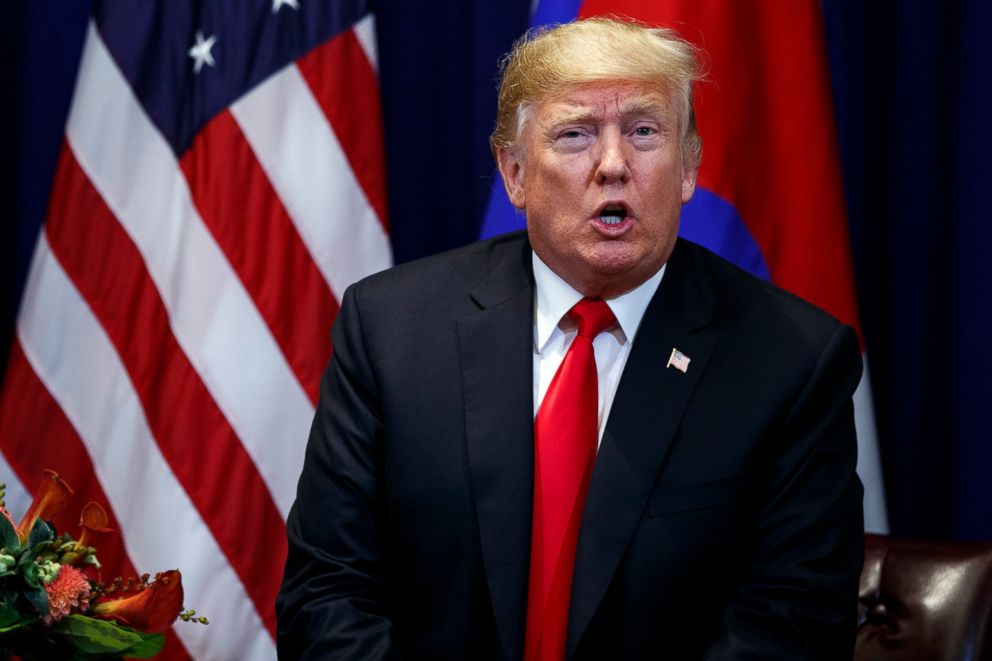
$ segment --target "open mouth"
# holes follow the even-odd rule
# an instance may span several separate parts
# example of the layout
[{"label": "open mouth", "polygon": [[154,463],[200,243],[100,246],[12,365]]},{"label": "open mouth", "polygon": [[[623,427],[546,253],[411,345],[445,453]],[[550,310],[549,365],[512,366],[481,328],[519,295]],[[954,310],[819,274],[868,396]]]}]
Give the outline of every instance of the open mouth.
[{"label": "open mouth", "polygon": [[622,204],[608,204],[599,212],[599,219],[603,224],[610,225],[619,225],[627,217],[628,211],[626,206]]}]

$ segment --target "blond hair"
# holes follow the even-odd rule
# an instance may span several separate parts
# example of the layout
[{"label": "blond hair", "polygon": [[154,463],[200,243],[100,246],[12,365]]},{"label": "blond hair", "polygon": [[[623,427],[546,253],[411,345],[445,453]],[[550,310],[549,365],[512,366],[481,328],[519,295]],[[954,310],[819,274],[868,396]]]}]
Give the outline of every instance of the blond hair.
[{"label": "blond hair", "polygon": [[502,62],[496,126],[489,141],[495,158],[499,149],[513,149],[534,104],[574,87],[604,82],[629,81],[655,86],[670,99],[679,124],[683,162],[689,170],[698,166],[701,155],[702,142],[696,128],[692,97],[692,83],[703,78],[698,49],[670,29],[648,27],[632,21],[612,18],[591,18],[553,26],[533,29],[518,40]]}]

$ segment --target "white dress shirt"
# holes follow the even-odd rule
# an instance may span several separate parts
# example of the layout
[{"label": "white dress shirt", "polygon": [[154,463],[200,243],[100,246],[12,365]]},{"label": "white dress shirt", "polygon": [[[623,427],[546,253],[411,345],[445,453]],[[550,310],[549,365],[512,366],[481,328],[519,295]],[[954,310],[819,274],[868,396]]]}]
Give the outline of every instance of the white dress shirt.
[{"label": "white dress shirt", "polygon": [[[565,315],[583,296],[551,270],[537,255],[533,252],[533,269],[536,282],[533,367],[534,373],[534,413],[535,417],[547,390],[577,332],[577,324]],[[665,264],[659,271],[635,289],[620,296],[606,301],[618,323],[596,337],[593,343],[598,377],[598,438],[600,443],[621,376],[645,310],[661,282],[665,269]]]}]

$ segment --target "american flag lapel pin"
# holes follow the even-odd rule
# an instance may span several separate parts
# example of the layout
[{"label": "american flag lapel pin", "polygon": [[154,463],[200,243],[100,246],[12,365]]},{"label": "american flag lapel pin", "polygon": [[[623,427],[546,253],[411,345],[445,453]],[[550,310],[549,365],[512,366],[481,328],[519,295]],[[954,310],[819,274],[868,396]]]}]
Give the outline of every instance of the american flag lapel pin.
[{"label": "american flag lapel pin", "polygon": [[670,367],[674,367],[682,373],[686,373],[691,359],[676,348],[673,347],[672,352],[666,365],[666,368]]}]

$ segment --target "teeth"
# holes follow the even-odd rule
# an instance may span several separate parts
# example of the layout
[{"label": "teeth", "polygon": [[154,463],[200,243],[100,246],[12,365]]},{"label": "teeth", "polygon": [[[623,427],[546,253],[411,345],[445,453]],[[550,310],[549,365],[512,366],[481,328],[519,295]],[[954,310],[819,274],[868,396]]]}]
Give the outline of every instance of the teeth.
[{"label": "teeth", "polygon": [[619,205],[614,206],[609,206],[603,209],[599,217],[601,222],[608,225],[617,225],[621,223],[626,216],[627,213],[626,208]]}]

